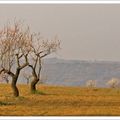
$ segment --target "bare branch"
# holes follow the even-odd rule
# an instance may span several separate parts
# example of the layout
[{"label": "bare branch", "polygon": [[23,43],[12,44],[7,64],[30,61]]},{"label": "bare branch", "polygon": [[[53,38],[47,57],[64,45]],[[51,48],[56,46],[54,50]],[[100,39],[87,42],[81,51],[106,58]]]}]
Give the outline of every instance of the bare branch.
[{"label": "bare branch", "polygon": [[41,66],[42,68],[41,63],[41,58],[39,56],[39,66],[38,70],[39,68],[38,73],[38,78],[40,78]]},{"label": "bare branch", "polygon": [[12,72],[6,69],[2,68],[0,71],[0,74],[3,72],[8,74],[13,77],[15,74]]},{"label": "bare branch", "polygon": [[27,56],[29,55],[27,53],[25,56],[24,54],[25,62],[24,64],[20,66],[20,69],[22,69],[27,66],[29,65]]},{"label": "bare branch", "polygon": [[20,67],[19,58],[17,53],[16,56],[17,66]]},{"label": "bare branch", "polygon": [[40,56],[37,56],[37,58],[35,60],[34,69],[36,69],[37,61],[38,63],[38,58]]},{"label": "bare branch", "polygon": [[50,52],[49,52],[45,54],[39,57],[41,58],[41,59],[46,56],[50,54]]}]

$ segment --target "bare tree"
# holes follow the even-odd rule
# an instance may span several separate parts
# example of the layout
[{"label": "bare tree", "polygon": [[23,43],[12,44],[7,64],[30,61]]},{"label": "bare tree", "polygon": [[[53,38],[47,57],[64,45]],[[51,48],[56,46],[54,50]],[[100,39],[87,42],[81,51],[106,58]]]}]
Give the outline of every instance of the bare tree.
[{"label": "bare tree", "polygon": [[31,77],[32,79],[32,75],[28,74],[30,73],[25,72],[24,71],[23,76],[26,80],[28,85],[30,82]]},{"label": "bare tree", "polygon": [[0,81],[3,82],[5,81],[8,85],[9,82],[9,78],[8,74],[4,73],[3,71],[0,75]]},{"label": "bare tree", "polygon": [[0,32],[0,62],[1,68],[0,73],[4,72],[5,73],[12,77],[12,81],[11,86],[13,90],[13,93],[15,97],[19,96],[19,92],[17,86],[16,86],[19,75],[21,70],[27,66],[28,64],[28,55],[30,51],[30,47],[31,36],[30,32],[29,27],[25,28],[23,28],[21,24],[19,22],[15,22],[13,25],[9,24],[6,25]]},{"label": "bare tree", "polygon": [[52,40],[44,40],[39,34],[32,37],[32,46],[31,44],[32,51],[30,55],[30,58],[31,62],[29,62],[29,67],[32,69],[32,73],[33,79],[31,83],[31,92],[34,93],[35,93],[36,89],[36,84],[40,81],[40,77],[42,65],[42,62],[41,62],[43,58],[58,50],[59,47],[60,49],[60,42],[57,38],[57,36]]}]

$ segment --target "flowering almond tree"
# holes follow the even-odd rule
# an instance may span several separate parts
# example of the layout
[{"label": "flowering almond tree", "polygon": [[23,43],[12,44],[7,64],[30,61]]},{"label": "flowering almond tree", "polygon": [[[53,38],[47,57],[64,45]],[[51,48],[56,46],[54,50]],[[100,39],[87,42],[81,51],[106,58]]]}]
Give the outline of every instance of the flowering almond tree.
[{"label": "flowering almond tree", "polygon": [[31,84],[31,92],[34,93],[35,93],[36,89],[36,85],[40,80],[40,76],[42,65],[41,61],[42,61],[43,58],[51,54],[52,53],[57,51],[60,47],[60,42],[57,38],[56,36],[53,40],[46,40],[42,38],[41,38],[39,34],[36,35],[33,35],[32,38],[31,51],[32,51],[30,55],[29,67],[32,69],[32,76],[33,78]]},{"label": "flowering almond tree", "polygon": [[96,86],[96,80],[89,80],[86,82],[86,86],[90,88],[95,88]]},{"label": "flowering almond tree", "polygon": [[13,90],[13,93],[15,97],[19,96],[19,91],[16,85],[17,83],[18,78],[21,70],[27,66],[28,64],[28,55],[30,51],[30,47],[29,47],[31,43],[30,44],[31,38],[31,36],[30,31],[28,27],[27,28],[23,28],[21,24],[16,22],[13,25],[9,24],[6,25],[0,32],[0,66],[1,68],[0,73],[4,72],[5,73],[12,77],[12,81],[11,86]]},{"label": "flowering almond tree", "polygon": [[107,86],[108,84],[111,88],[115,88],[118,87],[119,83],[120,83],[119,80],[120,79],[114,78],[113,78],[107,82]]}]

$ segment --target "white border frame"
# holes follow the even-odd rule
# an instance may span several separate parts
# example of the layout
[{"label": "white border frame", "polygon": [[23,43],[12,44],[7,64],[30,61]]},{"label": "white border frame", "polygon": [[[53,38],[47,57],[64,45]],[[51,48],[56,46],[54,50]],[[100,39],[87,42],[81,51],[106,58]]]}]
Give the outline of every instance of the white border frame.
[{"label": "white border frame", "polygon": [[46,117],[41,116],[37,117],[31,116],[26,117],[28,116],[24,117],[20,116],[16,117],[18,116],[15,116],[11,117],[13,116],[3,117],[4,116],[0,117],[0,120],[7,120],[5,119],[14,120],[97,120],[95,119],[99,120],[103,120],[101,119],[106,120],[120,120],[120,117],[116,117],[110,116],[112,117],[108,116],[110,117],[103,117],[101,116],[97,117],[99,116],[95,117],[97,116],[93,117],[95,116],[90,116],[86,117],[85,115],[85,117],[81,116],[63,116],[65,117],[61,116],[63,117],[59,116],[44,116]]},{"label": "white border frame", "polygon": [[43,0],[45,1],[41,0],[40,1],[38,0],[33,1],[31,0],[21,0],[23,1],[17,0],[11,0],[13,1],[9,0],[0,0],[0,4],[119,4],[120,2],[120,0],[118,1],[119,0],[111,1],[106,1],[108,0],[102,1],[96,0],[88,1],[86,0],[82,1],[84,0],[76,1],[77,0],[73,1],[67,1],[63,0],[65,1],[55,0],[57,1],[53,0],[52,1],[50,0],[51,1],[47,0]]}]

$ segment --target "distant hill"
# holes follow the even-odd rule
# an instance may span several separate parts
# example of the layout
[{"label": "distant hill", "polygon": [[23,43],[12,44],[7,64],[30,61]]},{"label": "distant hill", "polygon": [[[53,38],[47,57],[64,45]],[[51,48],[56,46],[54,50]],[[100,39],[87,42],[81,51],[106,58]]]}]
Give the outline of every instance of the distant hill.
[{"label": "distant hill", "polygon": [[45,59],[43,63],[42,76],[46,79],[45,82],[49,84],[59,85],[76,86],[85,86],[86,81],[89,80],[96,80],[97,82],[97,86],[100,87],[104,87],[106,86],[106,82],[112,78],[120,78],[120,62],[101,61],[92,61],[74,60],[68,60],[53,58],[48,58],[50,59]]}]

